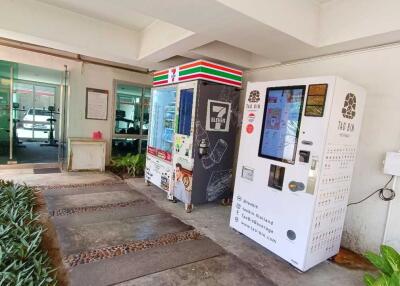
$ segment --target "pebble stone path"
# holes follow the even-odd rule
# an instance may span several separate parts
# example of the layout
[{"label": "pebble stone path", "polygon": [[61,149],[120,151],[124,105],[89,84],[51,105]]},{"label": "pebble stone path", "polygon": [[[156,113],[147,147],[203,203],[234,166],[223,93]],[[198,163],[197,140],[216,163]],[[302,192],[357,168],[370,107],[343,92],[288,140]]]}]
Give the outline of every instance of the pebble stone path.
[{"label": "pebble stone path", "polygon": [[[189,225],[185,224],[165,211],[157,207],[155,203],[121,181],[109,181],[100,183],[59,186],[51,186],[39,188],[43,193],[51,219],[56,229],[64,264],[69,274],[70,285],[88,286],[117,285],[129,281],[133,283],[128,285],[145,285],[143,279],[149,278],[149,285],[188,285],[186,279],[193,279],[191,285],[197,285],[205,279],[211,283],[201,285],[212,285],[217,277],[222,277],[218,285],[234,285],[232,281],[239,283],[251,281],[250,285],[273,286],[271,282],[246,264],[229,254],[221,247]],[[208,273],[206,278],[192,271],[203,268]],[[178,271],[178,277],[172,278],[169,271]],[[191,265],[189,273],[187,269],[187,265]],[[162,277],[151,276],[156,273]]]}]

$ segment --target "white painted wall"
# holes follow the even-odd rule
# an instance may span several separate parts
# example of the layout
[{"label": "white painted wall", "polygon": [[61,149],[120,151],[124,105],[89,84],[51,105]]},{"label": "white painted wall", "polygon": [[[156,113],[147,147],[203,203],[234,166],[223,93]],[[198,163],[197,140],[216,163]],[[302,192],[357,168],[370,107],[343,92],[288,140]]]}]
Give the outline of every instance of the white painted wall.
[{"label": "white painted wall", "polygon": [[332,0],[322,4],[320,9],[319,46],[333,45],[338,43],[381,34],[389,33],[400,29],[400,19],[398,12],[400,9],[400,1],[396,0],[387,0],[383,1],[369,0]]},{"label": "white painted wall", "polygon": [[[68,110],[67,137],[91,137],[93,131],[101,131],[103,135],[103,139],[107,140],[107,151],[106,164],[109,161],[114,114],[114,80],[119,80],[146,85],[152,85],[152,76],[120,69],[90,64],[84,64],[81,62],[33,52],[2,46],[0,46],[0,60],[4,60],[59,70],[64,70],[64,65],[67,65],[70,72],[69,84],[70,88]],[[108,117],[108,121],[90,120],[85,119],[86,87],[109,90]]]},{"label": "white painted wall", "polygon": [[[399,78],[400,72],[400,46],[396,46],[361,52],[316,59],[299,63],[249,71],[245,75],[245,81],[263,81],[314,76],[337,75],[362,86],[367,89],[367,98],[358,152],[350,197],[350,201],[357,201],[384,185],[389,178],[382,171],[383,167],[382,163],[386,151],[400,150],[400,82]],[[377,250],[382,241],[388,208],[388,202],[381,201],[376,195],[359,205],[349,207],[346,219],[343,241],[343,245],[359,252],[364,252],[368,250]],[[398,196],[392,203],[392,212],[388,227],[388,241],[400,251],[400,228],[397,223],[400,218],[400,188],[397,187]]]},{"label": "white painted wall", "polygon": [[[104,139],[108,141],[107,148],[107,153],[106,164],[109,160],[110,143],[113,133],[113,124],[115,108],[114,105],[114,79],[152,86],[152,77],[149,75],[131,72],[119,69],[112,68],[90,64],[82,64],[80,69],[71,70],[71,80],[70,78],[71,93],[69,105],[70,111],[68,133],[68,137],[91,137],[93,131],[101,131]],[[85,119],[86,94],[86,87],[108,90],[109,92],[108,113],[108,117],[107,121],[95,120],[89,120]]]}]

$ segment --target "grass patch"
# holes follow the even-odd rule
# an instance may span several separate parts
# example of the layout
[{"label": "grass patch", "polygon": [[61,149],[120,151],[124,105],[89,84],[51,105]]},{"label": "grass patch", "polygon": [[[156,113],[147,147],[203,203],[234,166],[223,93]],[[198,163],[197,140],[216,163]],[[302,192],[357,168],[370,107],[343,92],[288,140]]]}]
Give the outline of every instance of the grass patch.
[{"label": "grass patch", "polygon": [[39,222],[39,215],[35,214],[34,210],[35,204],[35,194],[33,189],[25,185],[19,185],[12,182],[0,180],[0,285],[25,285],[23,286],[55,285],[56,283],[54,276],[55,269],[52,268],[49,257],[41,248],[41,243],[44,229]]}]

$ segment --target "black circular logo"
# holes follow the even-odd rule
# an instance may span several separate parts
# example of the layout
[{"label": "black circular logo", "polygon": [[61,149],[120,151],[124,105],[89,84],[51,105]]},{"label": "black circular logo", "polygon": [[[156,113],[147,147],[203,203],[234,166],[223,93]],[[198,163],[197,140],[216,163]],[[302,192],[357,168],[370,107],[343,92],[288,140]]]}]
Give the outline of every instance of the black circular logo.
[{"label": "black circular logo", "polygon": [[348,119],[352,119],[355,117],[356,113],[356,97],[354,94],[350,93],[349,92],[346,96],[343,108],[342,109],[342,113],[343,117]]}]

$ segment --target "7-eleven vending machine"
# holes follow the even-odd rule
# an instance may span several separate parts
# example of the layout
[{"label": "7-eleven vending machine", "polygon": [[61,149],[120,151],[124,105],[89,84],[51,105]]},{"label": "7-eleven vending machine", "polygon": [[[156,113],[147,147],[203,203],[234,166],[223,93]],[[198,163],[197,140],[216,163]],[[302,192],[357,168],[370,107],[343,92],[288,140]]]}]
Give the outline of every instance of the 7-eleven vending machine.
[{"label": "7-eleven vending machine", "polygon": [[235,148],[235,139],[239,121],[238,112],[239,98],[242,76],[242,71],[206,61],[201,60],[161,71],[155,73],[151,100],[150,123],[145,178],[147,182],[153,184],[167,192],[170,198],[174,197],[188,205],[208,202],[229,196],[232,190],[232,181],[233,155]]}]

